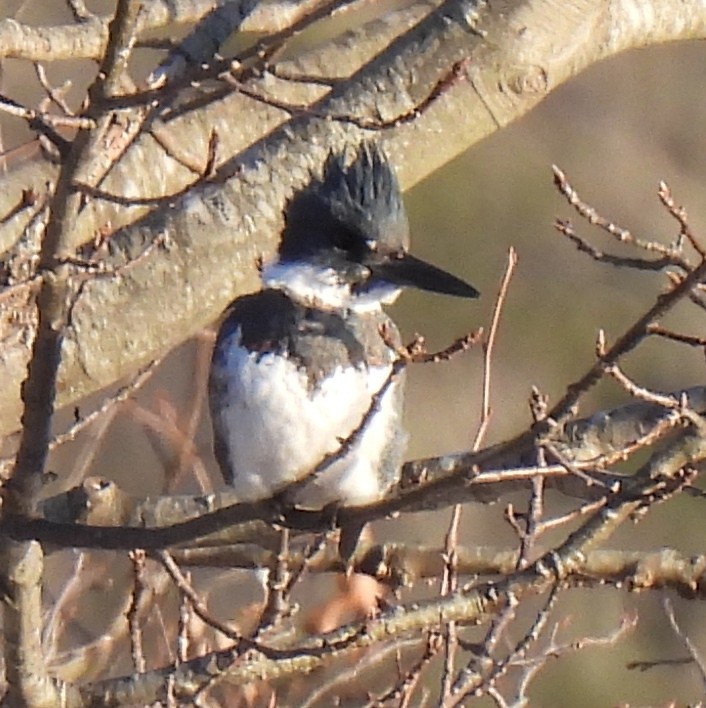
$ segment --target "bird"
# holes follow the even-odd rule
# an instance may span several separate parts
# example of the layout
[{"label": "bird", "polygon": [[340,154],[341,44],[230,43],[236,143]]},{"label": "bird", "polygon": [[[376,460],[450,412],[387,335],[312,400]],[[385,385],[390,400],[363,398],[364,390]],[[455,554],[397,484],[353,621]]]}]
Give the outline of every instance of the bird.
[{"label": "bird", "polygon": [[390,377],[400,353],[401,340],[398,328],[384,310],[406,286],[463,298],[476,298],[480,293],[464,280],[409,254],[410,227],[396,174],[381,147],[366,140],[351,148],[329,152],[322,174],[292,196],[285,207],[283,232],[275,259],[261,266],[262,289],[235,299],[226,312],[216,338],[209,376],[209,397],[215,456],[224,478],[240,503],[275,499],[289,507],[311,510],[365,505],[382,500],[399,477],[408,438],[402,423],[404,373]]}]

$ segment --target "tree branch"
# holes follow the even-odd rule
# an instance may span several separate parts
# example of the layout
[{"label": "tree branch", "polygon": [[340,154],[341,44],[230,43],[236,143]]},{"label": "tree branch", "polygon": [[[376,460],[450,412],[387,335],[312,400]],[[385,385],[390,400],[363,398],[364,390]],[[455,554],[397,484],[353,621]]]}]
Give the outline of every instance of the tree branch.
[{"label": "tree branch", "polygon": [[[676,5],[665,0],[646,1],[637,8],[626,0],[556,3],[545,0],[494,3],[477,21],[484,39],[466,21],[472,6],[461,0],[449,0],[313,106],[310,113],[291,118],[278,109],[250,100],[236,91],[203,108],[156,126],[197,163],[205,159],[213,126],[220,126],[221,156],[213,181],[174,199],[109,239],[112,258],[119,261],[165,232],[171,242],[125,278],[95,280],[84,287],[66,334],[60,377],[63,405],[129,373],[213,320],[232,298],[256,286],[256,258],[272,254],[281,226],[281,210],[290,194],[321,166],[329,150],[360,139],[361,130],[349,121],[322,120],[321,115],[354,116],[392,124],[422,102],[459,61],[466,67],[464,80],[457,81],[413,121],[382,131],[380,138],[400,169],[403,185],[410,186],[487,134],[523,115],[551,90],[594,62],[635,46],[706,36],[706,14],[696,0]],[[193,180],[193,174],[164,153],[147,132],[139,137],[101,187],[117,194],[173,195]],[[9,349],[0,365],[7,392],[0,404],[0,431],[17,428],[19,387],[28,353],[19,346]],[[32,189],[42,195],[56,168],[44,162],[17,169],[0,197],[0,213],[9,213],[20,202],[22,190]],[[131,207],[118,218],[115,205],[94,199],[84,208],[72,234],[77,244],[88,241],[108,223],[118,224],[134,218],[139,209]],[[356,68],[360,59],[353,50],[334,43],[320,51],[327,64]],[[0,242],[6,246],[16,242],[26,221],[14,219],[0,229]],[[281,99],[287,82],[279,82],[276,94]],[[145,183],[134,183],[143,174]]]}]

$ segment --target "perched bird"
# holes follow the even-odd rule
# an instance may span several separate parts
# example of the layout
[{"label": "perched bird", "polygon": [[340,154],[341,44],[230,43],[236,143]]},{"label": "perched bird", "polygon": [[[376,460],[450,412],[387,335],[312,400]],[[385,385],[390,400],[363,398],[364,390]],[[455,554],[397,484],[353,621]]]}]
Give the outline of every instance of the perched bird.
[{"label": "perched bird", "polygon": [[[234,300],[221,326],[212,359],[209,394],[216,457],[225,479],[242,501],[255,501],[276,496],[290,506],[316,510],[331,504],[343,506],[360,505],[380,500],[398,478],[407,440],[402,425],[404,376],[388,381],[400,344],[399,331],[381,307],[396,299],[404,285],[465,298],[477,298],[478,292],[464,281],[408,254],[409,226],[396,177],[382,150],[370,143],[362,143],[351,157],[344,152],[330,154],[321,177],[291,198],[285,213],[285,226],[276,260],[262,268],[263,290]],[[340,448],[370,409],[372,413],[351,444]],[[324,457],[341,451],[326,468],[311,474]]]}]

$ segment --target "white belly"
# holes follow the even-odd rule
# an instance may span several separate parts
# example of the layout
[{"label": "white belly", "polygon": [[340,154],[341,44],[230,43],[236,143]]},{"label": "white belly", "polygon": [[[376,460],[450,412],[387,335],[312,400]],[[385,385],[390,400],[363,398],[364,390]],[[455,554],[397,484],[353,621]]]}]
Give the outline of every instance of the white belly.
[{"label": "white belly", "polygon": [[[391,366],[340,368],[311,390],[305,373],[292,361],[280,356],[252,353],[239,346],[231,346],[218,381],[225,388],[221,401],[229,404],[217,413],[223,441],[228,449],[233,476],[233,488],[242,501],[251,501],[270,497],[291,482],[304,479],[326,454],[334,452],[358,425],[371,404],[372,398],[384,384],[390,374]],[[400,464],[404,445],[395,389],[402,383],[396,380],[384,394],[377,412],[365,428],[359,440],[342,459],[337,460],[298,491],[291,501],[299,506],[315,508],[334,502],[344,505],[358,505],[380,500],[390,483],[390,473],[381,473],[382,464]]]}]

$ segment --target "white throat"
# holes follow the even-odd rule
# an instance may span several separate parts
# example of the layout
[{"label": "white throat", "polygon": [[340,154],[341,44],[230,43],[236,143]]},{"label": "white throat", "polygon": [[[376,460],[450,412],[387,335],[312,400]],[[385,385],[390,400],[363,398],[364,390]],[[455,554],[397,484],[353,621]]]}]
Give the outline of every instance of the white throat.
[{"label": "white throat", "polygon": [[341,280],[334,268],[303,261],[285,262],[276,261],[263,268],[262,279],[264,286],[282,290],[294,300],[306,305],[323,309],[349,309],[357,311],[370,311],[379,310],[382,305],[394,302],[402,290],[391,284],[381,284],[359,293],[352,293],[350,284]]}]

